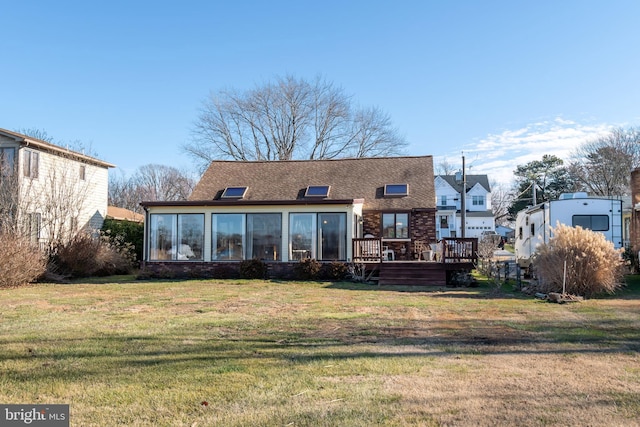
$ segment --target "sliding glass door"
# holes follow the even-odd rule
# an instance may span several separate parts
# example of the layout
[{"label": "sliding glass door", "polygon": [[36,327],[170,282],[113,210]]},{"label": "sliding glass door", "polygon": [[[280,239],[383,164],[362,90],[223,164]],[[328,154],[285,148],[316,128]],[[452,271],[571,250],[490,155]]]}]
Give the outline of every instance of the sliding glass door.
[{"label": "sliding glass door", "polygon": [[346,214],[342,213],[320,213],[318,216],[318,229],[319,255],[318,259],[323,260],[346,260]]}]

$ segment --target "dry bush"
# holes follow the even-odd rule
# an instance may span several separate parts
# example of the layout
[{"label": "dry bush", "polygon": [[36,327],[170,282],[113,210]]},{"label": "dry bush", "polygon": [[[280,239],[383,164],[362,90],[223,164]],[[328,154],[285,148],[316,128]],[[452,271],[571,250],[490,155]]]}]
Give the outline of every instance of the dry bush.
[{"label": "dry bush", "polygon": [[0,245],[3,249],[0,252],[0,288],[5,287],[14,287],[23,285],[34,281],[44,273],[46,269],[46,262],[45,258],[38,248],[31,245],[29,239],[9,233],[2,233],[0,236]]},{"label": "dry bush", "polygon": [[310,258],[302,259],[302,260],[294,266],[294,271],[297,279],[302,280],[315,280],[319,278],[318,276],[323,265],[318,261],[314,259]]},{"label": "dry bush", "polygon": [[492,265],[491,260],[493,256],[496,249],[498,249],[498,245],[500,241],[499,236],[493,235],[483,235],[478,241],[478,264],[477,269],[483,274],[489,276],[491,275]]},{"label": "dry bush", "polygon": [[103,233],[99,236],[86,233],[79,233],[68,243],[57,248],[54,263],[61,273],[74,277],[104,276],[116,274],[125,274],[131,272],[135,261],[135,253],[132,245],[124,242],[122,238]]},{"label": "dry bush", "polygon": [[615,249],[612,243],[606,240],[603,234],[579,227],[572,227],[560,224],[554,229],[554,236],[550,240],[548,244],[539,246],[537,250],[534,265],[539,281],[538,287],[541,292],[563,292],[564,263],[566,259],[566,293],[588,297],[603,293],[613,293],[621,286],[623,275],[623,264],[620,251]]}]

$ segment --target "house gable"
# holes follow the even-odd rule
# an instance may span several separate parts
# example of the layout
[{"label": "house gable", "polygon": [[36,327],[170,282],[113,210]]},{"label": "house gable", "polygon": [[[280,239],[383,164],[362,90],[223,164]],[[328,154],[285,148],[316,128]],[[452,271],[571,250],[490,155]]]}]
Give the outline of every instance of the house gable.
[{"label": "house gable", "polygon": [[455,188],[445,179],[441,176],[436,176],[434,182],[435,180],[436,203],[439,210],[455,210],[459,204],[459,191]]},{"label": "house gable", "polygon": [[[484,186],[479,183],[477,183],[467,191],[467,198],[469,201],[467,208],[472,211],[485,211],[490,209],[490,195]],[[475,197],[482,197],[482,205],[477,205],[473,203]]]}]

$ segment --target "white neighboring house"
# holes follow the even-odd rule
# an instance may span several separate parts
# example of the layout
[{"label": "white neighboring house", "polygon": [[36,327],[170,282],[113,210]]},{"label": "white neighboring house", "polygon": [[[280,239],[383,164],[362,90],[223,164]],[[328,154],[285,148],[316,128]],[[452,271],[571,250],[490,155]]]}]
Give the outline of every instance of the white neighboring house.
[{"label": "white neighboring house", "polygon": [[[491,206],[491,191],[487,175],[466,175],[466,187],[465,198],[466,212],[466,222],[465,237],[480,238],[483,233],[495,233],[495,220]],[[438,239],[450,237],[461,237],[461,205],[462,183],[457,183],[455,175],[436,175],[435,180],[436,203],[437,207],[436,220],[436,234]]]},{"label": "white neighboring house", "polygon": [[55,242],[63,242],[81,230],[98,230],[107,214],[108,192],[108,169],[115,165],[50,143],[8,130],[0,129],[0,227],[6,229],[11,228],[30,237],[33,243],[44,247]]}]

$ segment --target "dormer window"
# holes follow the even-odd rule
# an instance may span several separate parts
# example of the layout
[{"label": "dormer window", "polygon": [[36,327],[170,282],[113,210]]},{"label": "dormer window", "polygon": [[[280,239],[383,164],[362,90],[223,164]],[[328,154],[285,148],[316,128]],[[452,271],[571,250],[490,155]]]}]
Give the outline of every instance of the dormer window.
[{"label": "dormer window", "polygon": [[308,186],[305,192],[305,197],[313,197],[324,198],[328,197],[330,188],[330,186],[326,185],[312,185]]},{"label": "dormer window", "polygon": [[222,199],[240,199],[244,198],[245,195],[247,190],[247,187],[226,187],[221,196]]},{"label": "dormer window", "polygon": [[408,184],[386,184],[384,187],[384,197],[400,197],[408,195]]}]

